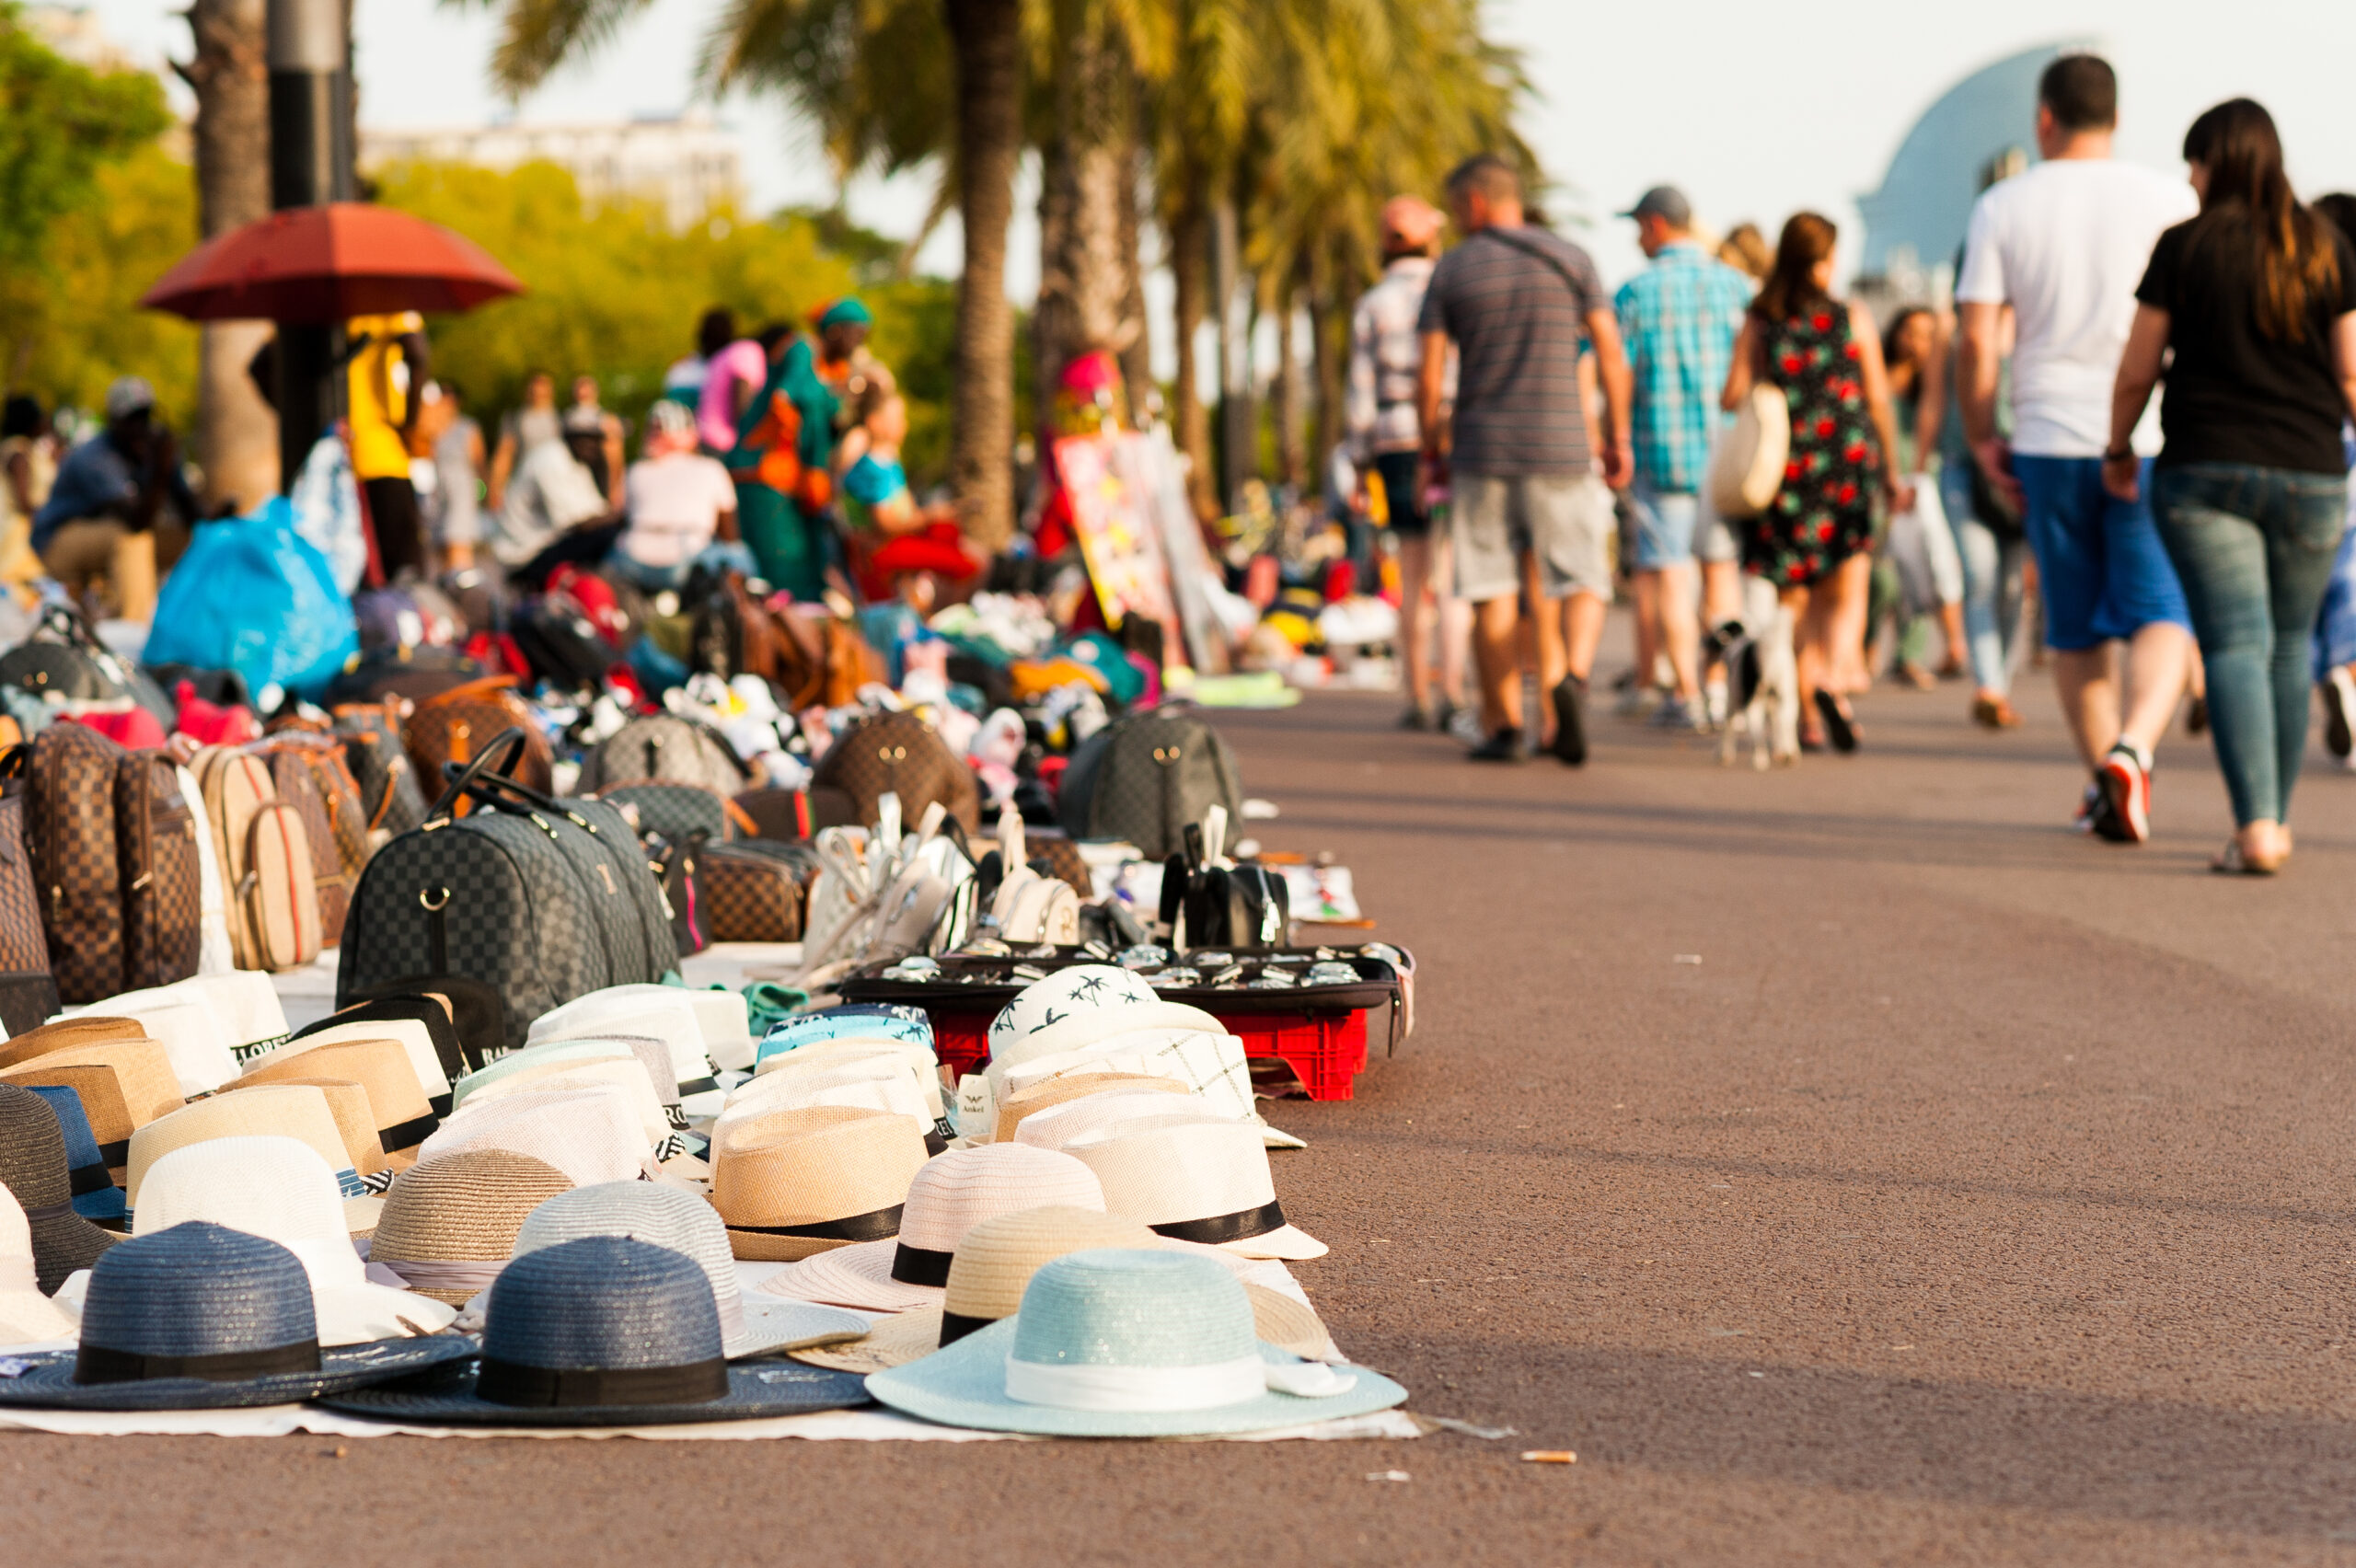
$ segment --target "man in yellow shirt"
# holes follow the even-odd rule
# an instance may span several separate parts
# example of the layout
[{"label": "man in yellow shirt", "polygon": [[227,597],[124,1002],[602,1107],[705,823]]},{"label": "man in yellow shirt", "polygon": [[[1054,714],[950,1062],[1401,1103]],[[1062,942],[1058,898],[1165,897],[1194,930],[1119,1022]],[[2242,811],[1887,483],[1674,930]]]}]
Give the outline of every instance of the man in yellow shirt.
[{"label": "man in yellow shirt", "polygon": [[421,576],[428,570],[417,497],[411,482],[410,442],[422,403],[411,392],[422,387],[428,374],[428,355],[422,316],[412,312],[354,317],[348,322],[350,447],[353,472],[364,494],[382,569],[388,582],[406,570]]}]

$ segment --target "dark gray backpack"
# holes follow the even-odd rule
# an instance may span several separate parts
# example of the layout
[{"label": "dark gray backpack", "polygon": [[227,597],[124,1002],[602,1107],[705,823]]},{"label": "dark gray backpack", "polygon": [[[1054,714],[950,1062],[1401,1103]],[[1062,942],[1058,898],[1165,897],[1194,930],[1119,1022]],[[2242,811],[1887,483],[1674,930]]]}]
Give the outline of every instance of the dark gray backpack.
[{"label": "dark gray backpack", "polygon": [[1231,822],[1242,822],[1242,784],[1233,755],[1218,733],[1189,709],[1167,708],[1128,716],[1106,727],[1081,745],[1068,768],[1057,797],[1060,824],[1076,838],[1125,840],[1137,846],[1147,859],[1160,859],[1182,847],[1184,826],[1200,822],[1212,805],[1224,806]]}]

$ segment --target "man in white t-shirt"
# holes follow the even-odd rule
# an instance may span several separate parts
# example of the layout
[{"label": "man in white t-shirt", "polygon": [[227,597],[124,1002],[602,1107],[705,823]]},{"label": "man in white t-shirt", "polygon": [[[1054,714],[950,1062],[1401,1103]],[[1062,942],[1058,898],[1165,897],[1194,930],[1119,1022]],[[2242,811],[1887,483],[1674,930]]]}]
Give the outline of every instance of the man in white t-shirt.
[{"label": "man in white t-shirt", "polygon": [[696,416],[679,402],[664,398],[653,405],[647,417],[643,456],[626,470],[624,508],[627,525],[614,547],[607,564],[651,592],[679,588],[701,557],[724,552],[737,569],[752,573],[749,555],[738,540],[735,489],[730,474],[720,462],[697,451]]},{"label": "man in white t-shirt", "polygon": [[[2161,231],[2196,215],[2199,200],[2185,181],[2112,159],[2118,86],[2110,65],[2090,53],[2058,58],[2040,79],[2036,134],[2043,162],[1987,190],[1974,208],[1956,295],[1963,326],[1958,383],[1966,434],[1989,481],[2021,505],[2038,578],[2059,693],[2083,758],[2093,770],[2077,825],[2119,843],[2148,838],[2151,755],[2182,694],[2194,646],[2186,602],[2149,510],[2149,463],[2158,445],[2156,424],[2147,418],[2132,446],[2143,457],[2144,483],[2133,503],[2109,497],[2101,483],[2113,384],[2135,310],[2134,294]],[[2009,444],[1996,433],[2001,318],[2009,307],[2016,323],[2011,382],[2015,430]],[[2113,641],[2126,643],[2125,681],[2114,673]]]}]

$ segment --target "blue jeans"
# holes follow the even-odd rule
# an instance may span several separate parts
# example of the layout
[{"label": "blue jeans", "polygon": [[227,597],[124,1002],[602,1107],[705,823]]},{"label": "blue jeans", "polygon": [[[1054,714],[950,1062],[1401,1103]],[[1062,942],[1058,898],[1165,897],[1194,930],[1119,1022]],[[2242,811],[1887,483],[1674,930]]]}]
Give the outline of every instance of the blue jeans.
[{"label": "blue jeans", "polygon": [[2343,537],[2320,610],[2313,642],[2313,676],[2317,683],[2326,680],[2333,668],[2356,663],[2356,528],[2350,528]]},{"label": "blue jeans", "polygon": [[2022,537],[1998,535],[1974,513],[1968,457],[1947,462],[1940,471],[1941,498],[1961,557],[1964,581],[1963,617],[1969,659],[1976,688],[2008,696],[2022,619],[2026,545]]},{"label": "blue jeans", "polygon": [[2211,723],[2237,824],[2287,820],[2287,805],[2304,755],[2310,706],[2309,642],[2346,523],[2347,478],[2250,465],[2201,463],[2159,468],[2152,487],[2161,536],[2181,581],[2206,664]]},{"label": "blue jeans", "polygon": [[2100,459],[2015,455],[2014,468],[2025,492],[2026,536],[2038,562],[2049,646],[2065,651],[2090,650],[2110,640],[2131,638],[2147,625],[2167,623],[2190,628],[2185,596],[2156,531],[2151,504],[2152,464],[2142,463],[2142,488],[2136,502],[2118,502],[2102,488]]},{"label": "blue jeans", "polygon": [[1630,491],[1635,523],[1633,564],[1638,571],[1660,571],[1694,559],[1695,536],[1701,513],[1699,496],[1693,492],[1662,492],[1639,478]]},{"label": "blue jeans", "polygon": [[691,559],[671,566],[653,566],[636,560],[618,547],[607,558],[606,565],[648,593],[676,590],[685,585],[693,570],[699,565],[715,570],[733,569],[752,578],[760,575],[749,548],[738,541],[716,541]]}]

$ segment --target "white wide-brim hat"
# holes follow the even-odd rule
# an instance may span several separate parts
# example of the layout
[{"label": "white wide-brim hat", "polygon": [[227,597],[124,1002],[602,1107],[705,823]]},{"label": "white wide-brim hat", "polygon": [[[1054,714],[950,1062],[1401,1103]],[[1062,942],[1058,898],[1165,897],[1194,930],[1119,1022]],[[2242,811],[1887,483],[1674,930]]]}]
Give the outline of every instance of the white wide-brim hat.
[{"label": "white wide-brim hat", "polygon": [[1088,1166],[1068,1155],[1014,1144],[993,1145],[948,1151],[929,1161],[910,1182],[896,1239],[852,1245],[789,1264],[760,1285],[761,1292],[876,1311],[903,1311],[940,1299],[957,1246],[975,1227],[1000,1216],[1045,1205],[1102,1212],[1105,1205],[1101,1183]]},{"label": "white wide-brim hat", "polygon": [[663,1139],[670,1130],[662,1104],[641,1060],[626,1055],[559,1060],[533,1065],[475,1088],[464,1103],[472,1108],[521,1093],[551,1092],[602,1084],[612,1086],[627,1098],[649,1147]]},{"label": "white wide-brim hat", "polygon": [[1013,1142],[1036,1147],[1061,1150],[1075,1143],[1122,1129],[1179,1122],[1227,1122],[1191,1095],[1150,1091],[1126,1087],[1069,1100],[1025,1116],[1015,1131]]},{"label": "white wide-brim hat", "polygon": [[781,1074],[826,1070],[851,1064],[888,1060],[900,1066],[925,1093],[937,1119],[947,1114],[938,1059],[930,1048],[903,1040],[879,1037],[851,1037],[818,1043],[763,1057],[755,1070],[755,1081]]},{"label": "white wide-brim hat", "polygon": [[1252,1258],[1305,1262],[1326,1255],[1327,1246],[1287,1222],[1275,1193],[1266,1152],[1255,1127],[1236,1122],[1164,1120],[1134,1126],[1117,1126],[1066,1146],[1064,1151],[1090,1165],[1103,1186],[1108,1211],[1138,1219],[1162,1236],[1206,1243]]},{"label": "white wide-brim hat", "polygon": [[208,1221],[278,1242],[300,1259],[312,1282],[320,1344],[346,1344],[438,1332],[455,1318],[455,1310],[431,1298],[370,1282],[347,1232],[335,1174],[310,1146],[291,1136],[226,1137],[186,1146],[161,1158],[147,1170],[134,1217],[134,1235],[150,1235],[191,1220]]},{"label": "white wide-brim hat", "polygon": [[472,1104],[455,1113],[419,1149],[418,1161],[473,1148],[503,1148],[537,1159],[558,1170],[576,1185],[637,1178],[646,1167],[650,1148],[643,1136],[641,1117],[628,1096],[613,1084],[519,1093]]},{"label": "white wide-brim hat", "polygon": [[1085,1048],[1136,1031],[1162,1030],[1226,1033],[1217,1019],[1196,1008],[1162,999],[1135,973],[1110,965],[1088,964],[1065,969],[1027,986],[999,1013],[988,1031],[989,1075],[994,1094],[1003,1090],[1005,1069],[1039,1056]]},{"label": "white wide-brim hat", "polygon": [[[651,983],[632,983],[609,987],[592,995],[618,1001],[634,997],[652,997],[660,1002],[685,999],[693,1011],[707,1055],[714,1067],[730,1070],[749,1070],[754,1065],[755,1043],[750,1032],[748,1004],[739,992],[719,989],[693,989]],[[569,1034],[576,1032],[568,1026],[563,1032]]]},{"label": "white wide-brim hat", "polygon": [[831,1071],[773,1075],[749,1080],[732,1092],[713,1124],[714,1135],[749,1117],[773,1111],[812,1105],[856,1106],[909,1116],[934,1154],[944,1147],[932,1109],[920,1090],[892,1061],[879,1059],[862,1064],[849,1064]]},{"label": "white wide-brim hat", "polygon": [[210,1092],[237,1077],[238,1069],[230,1033],[202,993],[169,987],[127,993],[96,1004],[88,1010],[96,1016],[136,1018],[150,1037],[163,1046],[185,1098]]},{"label": "white wide-brim hat", "polygon": [[685,989],[641,986],[622,995],[606,990],[590,994],[550,1011],[530,1024],[528,1043],[625,1035],[645,1035],[663,1041],[669,1049],[681,1105],[690,1118],[715,1114],[722,1099],[695,1005]]}]

